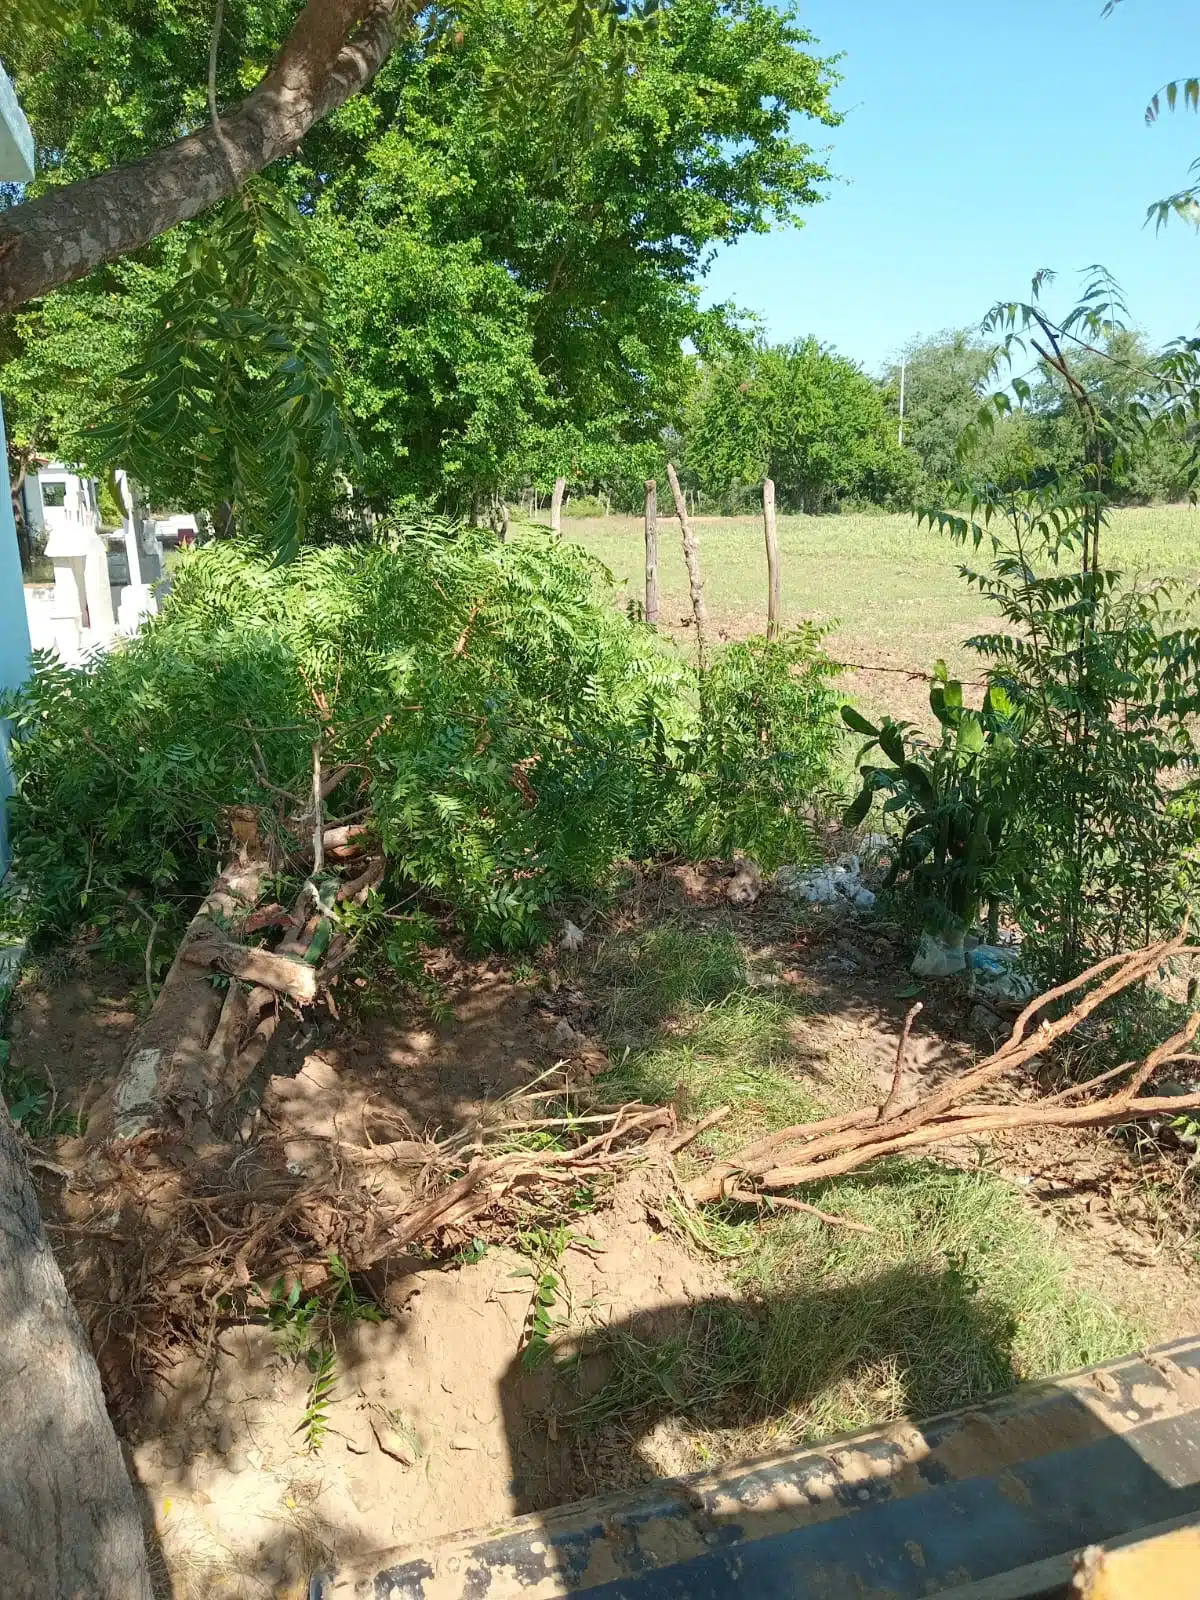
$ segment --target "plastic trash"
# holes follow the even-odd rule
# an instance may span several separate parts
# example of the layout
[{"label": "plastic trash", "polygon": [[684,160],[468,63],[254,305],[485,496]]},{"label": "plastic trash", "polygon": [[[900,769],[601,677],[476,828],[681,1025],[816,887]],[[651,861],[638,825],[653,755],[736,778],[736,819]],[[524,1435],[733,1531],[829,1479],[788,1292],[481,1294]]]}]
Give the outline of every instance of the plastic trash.
[{"label": "plastic trash", "polygon": [[1021,951],[1015,946],[980,945],[966,953],[966,962],[971,974],[970,993],[980,999],[1022,1004],[1033,998],[1035,991],[1034,983],[1020,968]]},{"label": "plastic trash", "polygon": [[737,855],[734,859],[735,872],[725,889],[727,899],[734,905],[749,905],[757,901],[761,892],[762,882],[761,872],[757,864],[753,860]]},{"label": "plastic trash", "polygon": [[876,904],[876,896],[861,880],[857,856],[845,856],[834,866],[805,869],[792,865],[779,868],[773,878],[774,888],[786,896],[813,904],[828,905],[847,903],[859,910],[869,910]]},{"label": "plastic trash", "polygon": [[1020,965],[1021,954],[1020,949],[1015,946],[976,944],[967,951],[967,965],[973,970],[989,976],[999,975],[1013,970]]},{"label": "plastic trash", "polygon": [[950,976],[965,971],[967,963],[967,955],[964,949],[964,934],[938,934],[928,931],[922,933],[910,969],[915,976],[935,978]]}]

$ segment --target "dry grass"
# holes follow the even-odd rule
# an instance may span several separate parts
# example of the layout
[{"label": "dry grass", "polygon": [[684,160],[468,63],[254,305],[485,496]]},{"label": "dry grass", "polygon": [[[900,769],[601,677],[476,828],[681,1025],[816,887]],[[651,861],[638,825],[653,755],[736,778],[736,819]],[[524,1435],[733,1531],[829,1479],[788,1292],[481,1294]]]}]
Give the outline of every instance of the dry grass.
[{"label": "dry grass", "polygon": [[[970,653],[961,649],[961,640],[988,622],[991,615],[958,577],[959,549],[907,516],[845,514],[825,517],[792,516],[779,518],[785,620],[813,619],[836,627],[829,649],[837,659],[926,672],[939,656],[968,676],[973,669]],[[759,518],[696,519],[708,604],[716,627],[731,637],[744,637],[765,627],[766,564]],[[1105,560],[1132,570],[1200,579],[1200,513],[1187,507],[1168,506],[1117,511],[1102,553]],[[641,518],[564,519],[564,533],[604,560],[631,599],[642,598],[644,548]],[[846,681],[850,691],[868,710],[912,717],[926,714],[924,685],[909,683],[900,672],[856,673]],[[660,510],[659,535],[663,627],[687,642],[679,620],[689,614],[688,591],[676,522]]]}]

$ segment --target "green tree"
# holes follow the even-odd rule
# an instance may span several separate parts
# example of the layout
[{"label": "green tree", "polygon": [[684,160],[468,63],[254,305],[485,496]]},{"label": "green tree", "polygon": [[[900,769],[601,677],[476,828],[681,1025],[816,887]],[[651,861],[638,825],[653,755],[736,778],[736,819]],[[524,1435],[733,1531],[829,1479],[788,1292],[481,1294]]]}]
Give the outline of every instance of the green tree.
[{"label": "green tree", "polygon": [[973,420],[979,409],[994,357],[994,347],[980,340],[971,329],[956,329],[912,341],[885,370],[883,380],[885,407],[898,423],[902,364],[904,373],[904,445],[919,459],[926,481],[932,485],[948,484],[958,476],[959,464],[956,449],[959,434]]},{"label": "green tree", "polygon": [[[1160,404],[1163,380],[1159,357],[1140,331],[1115,326],[1071,356],[1071,386],[1053,366],[1043,362],[1029,402],[1032,439],[1043,469],[1065,484],[1094,483],[1092,453],[1097,450],[1103,467],[1099,487],[1115,503],[1177,498],[1186,492],[1190,445],[1187,438],[1166,430],[1143,430],[1133,442],[1122,424],[1133,407],[1145,407],[1151,414]],[[1095,416],[1091,425],[1077,398],[1082,393]]]},{"label": "green tree", "polygon": [[[698,310],[694,281],[711,247],[797,215],[819,198],[826,168],[792,130],[797,114],[829,123],[831,73],[793,18],[758,0],[678,0],[662,9],[653,30],[596,32],[584,39],[582,74],[561,61],[575,14],[568,4],[528,10],[511,0],[473,0],[459,27],[431,27],[392,56],[369,89],[313,128],[297,151],[266,174],[303,213],[302,247],[326,272],[325,310],[364,458],[360,483],[375,505],[436,496],[455,509],[530,477],[545,488],[559,472],[578,482],[644,475],[647,448],[678,415],[692,378],[685,340],[703,345],[716,313]],[[80,29],[28,62],[18,84],[41,141],[56,150],[53,178],[70,179],[153,150],[166,135],[166,104],[200,116],[208,32],[187,2],[146,17],[139,0],[123,0],[96,39]],[[93,401],[85,391],[97,304],[114,324],[107,376],[143,338],[151,295],[129,302],[122,268],[107,267],[20,320],[25,352],[33,354],[54,316],[62,325],[55,359],[82,376],[67,429],[75,453]],[[217,54],[219,100],[263,66],[281,25],[279,10],[260,0],[230,6]],[[174,244],[175,235],[141,253],[148,272]],[[581,80],[590,118],[579,118]],[[77,297],[69,313],[48,309]]]},{"label": "green tree", "polygon": [[786,346],[752,344],[704,369],[687,424],[688,461],[704,486],[717,492],[737,483],[749,484],[771,476],[783,503],[811,512],[827,511],[848,498],[884,503],[906,499],[914,483],[913,464],[896,442],[878,387],[855,364],[810,338]]}]

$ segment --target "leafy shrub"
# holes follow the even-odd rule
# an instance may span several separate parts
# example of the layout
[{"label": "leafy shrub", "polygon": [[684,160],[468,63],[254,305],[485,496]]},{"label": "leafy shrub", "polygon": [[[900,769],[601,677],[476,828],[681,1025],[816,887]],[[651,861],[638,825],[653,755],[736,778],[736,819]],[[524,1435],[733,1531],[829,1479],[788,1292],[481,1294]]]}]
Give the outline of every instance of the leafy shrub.
[{"label": "leafy shrub", "polygon": [[[944,662],[939,661],[929,698],[940,728],[936,745],[910,724],[887,718],[877,727],[848,705],[841,709],[846,725],[869,739],[858,757],[863,786],[844,819],[850,828],[862,824],[876,795],[884,795],[883,814],[898,813],[905,819],[902,834],[884,887],[904,881],[912,885],[929,921],[949,919],[961,929],[972,925],[986,897],[994,908],[1006,885],[1007,841],[1016,801],[1012,786],[1013,760],[1024,730],[1025,714],[1001,683],[989,684],[980,711],[965,707],[962,682],[950,679]],[[891,764],[883,767],[863,759],[878,748]]]},{"label": "leafy shrub", "polygon": [[965,641],[988,662],[988,688],[981,712],[962,709],[961,687],[939,679],[930,698],[943,730],[937,747],[894,722],[876,727],[849,710],[845,720],[881,747],[893,766],[862,765],[863,787],[846,820],[861,823],[875,795],[886,794],[884,809],[905,819],[894,875],[909,878],[924,898],[967,923],[976,915],[982,895],[1009,902],[1036,960],[1050,975],[1063,977],[1108,954],[1176,928],[1197,881],[1198,824],[1194,719],[1200,707],[1200,636],[1176,607],[1170,582],[1129,583],[1119,571],[1100,568],[1095,554],[1105,516],[1096,495],[1064,496],[1052,488],[1026,488],[975,500],[969,516],[933,510],[921,515],[960,543],[992,548],[990,569],[960,568],[965,580],[998,607],[1006,627]]},{"label": "leafy shrub", "polygon": [[694,673],[665,653],[655,636],[605,603],[606,571],[578,547],[534,533],[502,545],[485,532],[433,525],[396,531],[374,544],[309,550],[290,566],[274,566],[235,543],[214,544],[182,559],[165,612],[126,647],[83,669],[40,657],[29,685],[2,705],[17,725],[12,835],[25,929],[61,937],[83,920],[110,941],[145,940],[147,919],[160,923],[162,952],[220,864],[222,812],[233,803],[274,803],[264,782],[300,795],[309,779],[312,740],[320,738],[327,767],[352,762],[361,776],[335,797],[345,813],[370,803],[388,859],[389,878],[372,907],[400,961],[411,960],[411,940],[397,922],[389,937],[382,909],[416,887],[446,909],[480,943],[519,947],[543,935],[547,906],[599,884],[617,857],[685,846],[775,850],[804,844],[803,787],[819,778],[834,719],[815,640],[738,648],[715,664],[702,717]]},{"label": "leafy shrub", "polygon": [[1177,589],[1168,581],[1129,583],[1120,571],[1100,568],[1096,553],[1105,515],[1094,495],[1063,497],[1053,490],[1033,488],[975,503],[970,517],[929,512],[929,519],[961,543],[993,548],[990,571],[961,570],[968,583],[994,603],[1007,628],[972,638],[967,643],[989,662],[990,680],[1004,684],[1029,728],[1005,776],[1018,804],[1009,893],[1017,916],[1057,974],[1176,926],[1195,884],[1197,832],[1193,719],[1200,706],[1200,636],[1173,602]]},{"label": "leafy shrub", "polygon": [[587,518],[602,517],[608,514],[608,508],[604,500],[593,494],[569,498],[563,508],[564,516],[576,518]]},{"label": "leafy shrub", "polygon": [[840,698],[829,686],[838,669],[821,650],[822,630],[808,623],[778,640],[757,637],[716,652],[704,678],[701,728],[683,756],[678,835],[692,854],[726,857],[736,848],[748,848],[763,868],[773,869],[785,861],[804,861],[813,858],[812,812],[829,785],[832,759],[842,737],[837,719]]}]

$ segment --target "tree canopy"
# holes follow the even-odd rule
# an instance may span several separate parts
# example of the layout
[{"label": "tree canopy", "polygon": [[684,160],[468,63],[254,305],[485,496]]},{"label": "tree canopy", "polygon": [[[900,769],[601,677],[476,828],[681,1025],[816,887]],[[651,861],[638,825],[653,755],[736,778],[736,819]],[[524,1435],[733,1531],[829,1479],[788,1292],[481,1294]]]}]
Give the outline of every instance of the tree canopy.
[{"label": "tree canopy", "polygon": [[[699,311],[694,283],[713,247],[799,214],[822,196],[824,161],[796,136],[796,115],[831,124],[831,70],[792,16],[758,0],[671,0],[649,26],[634,22],[591,31],[572,60],[564,52],[578,13],[569,2],[529,10],[510,0],[473,0],[453,25],[431,15],[412,28],[365,91],[335,110],[265,175],[300,211],[299,247],[324,270],[324,307],[350,420],[361,441],[360,485],[374,505],[439,497],[455,508],[529,475],[544,485],[560,473],[579,478],[644,472],[646,445],[678,418],[692,378],[684,341],[702,342],[715,313]],[[42,189],[146,155],[170,136],[174,119],[203,117],[211,13],[182,0],[167,8],[119,0],[97,28],[78,25],[16,57],[18,87],[48,162]],[[100,411],[90,373],[112,374],[144,347],[155,301],[184,253],[175,233],[44,301],[21,317],[5,393],[54,446],[87,458],[86,429]],[[227,104],[262,72],[288,22],[289,6],[245,0],[228,6],[217,52],[216,99]],[[47,410],[32,391],[49,336],[69,394]]]},{"label": "tree canopy", "polygon": [[899,448],[878,386],[853,363],[810,337],[789,345],[749,344],[704,368],[688,421],[688,461],[702,483],[711,489],[773,477],[782,502],[812,513],[829,509],[848,498],[884,503],[902,498],[913,481],[911,459]]}]

